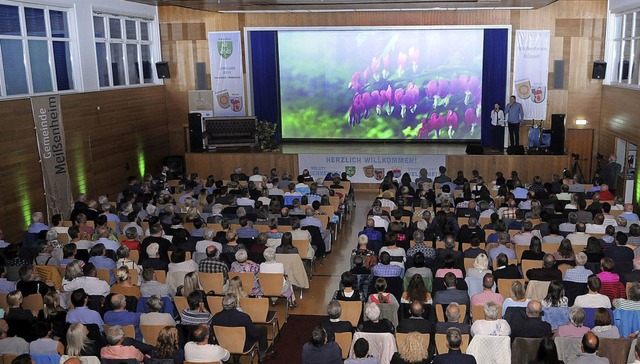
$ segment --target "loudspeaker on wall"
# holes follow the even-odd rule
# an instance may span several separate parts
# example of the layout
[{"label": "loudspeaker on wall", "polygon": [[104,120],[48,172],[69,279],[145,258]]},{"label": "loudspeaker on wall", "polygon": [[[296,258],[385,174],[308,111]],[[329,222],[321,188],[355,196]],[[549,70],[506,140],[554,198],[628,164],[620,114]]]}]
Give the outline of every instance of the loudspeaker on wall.
[{"label": "loudspeaker on wall", "polygon": [[593,79],[604,79],[606,74],[606,69],[607,63],[603,61],[594,61],[593,65],[592,78]]},{"label": "loudspeaker on wall", "polygon": [[170,72],[168,62],[164,61],[161,61],[156,63],[156,67],[157,77],[160,79],[170,78]]}]

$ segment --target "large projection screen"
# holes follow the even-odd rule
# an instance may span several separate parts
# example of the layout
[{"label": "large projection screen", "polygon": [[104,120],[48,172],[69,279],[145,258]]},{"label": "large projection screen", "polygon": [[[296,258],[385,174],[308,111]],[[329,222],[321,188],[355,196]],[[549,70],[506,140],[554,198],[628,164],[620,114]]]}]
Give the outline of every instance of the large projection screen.
[{"label": "large projection screen", "polygon": [[481,138],[481,112],[483,49],[483,29],[460,28],[402,29],[391,28],[361,29],[339,29],[279,30],[277,34],[280,87],[282,138],[290,140],[308,139],[391,140],[473,141]]}]

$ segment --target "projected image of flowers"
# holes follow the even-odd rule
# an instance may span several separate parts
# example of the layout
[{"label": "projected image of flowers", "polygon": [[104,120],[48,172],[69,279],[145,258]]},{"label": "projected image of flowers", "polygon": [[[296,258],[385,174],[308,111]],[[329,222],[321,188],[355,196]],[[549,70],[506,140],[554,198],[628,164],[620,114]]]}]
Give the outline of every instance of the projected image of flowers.
[{"label": "projected image of flowers", "polygon": [[419,30],[393,30],[293,31],[279,32],[282,126],[283,138],[415,139],[460,140],[479,139],[482,85],[482,65],[483,31],[474,29],[423,29]]}]

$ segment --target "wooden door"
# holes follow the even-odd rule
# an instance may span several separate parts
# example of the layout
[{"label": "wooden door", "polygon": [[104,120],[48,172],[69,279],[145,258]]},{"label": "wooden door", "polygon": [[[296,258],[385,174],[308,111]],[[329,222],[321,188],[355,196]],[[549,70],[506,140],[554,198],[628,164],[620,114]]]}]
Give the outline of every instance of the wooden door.
[{"label": "wooden door", "polygon": [[[566,134],[565,143],[568,155],[577,154],[580,156],[578,160],[580,166],[586,183],[590,183],[593,177],[592,172],[593,151],[594,131],[593,129],[567,129]],[[571,165],[567,168],[572,168],[574,164],[574,158],[571,159]]]}]

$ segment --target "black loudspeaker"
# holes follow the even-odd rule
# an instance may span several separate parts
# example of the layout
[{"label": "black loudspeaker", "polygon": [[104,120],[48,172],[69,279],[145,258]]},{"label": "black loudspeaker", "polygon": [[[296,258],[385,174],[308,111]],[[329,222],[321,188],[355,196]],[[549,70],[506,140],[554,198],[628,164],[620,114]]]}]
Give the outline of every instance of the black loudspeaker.
[{"label": "black loudspeaker", "polygon": [[523,145],[517,145],[515,146],[509,146],[507,149],[507,154],[510,155],[523,155],[525,154],[525,150]]},{"label": "black loudspeaker", "polygon": [[554,67],[553,84],[553,88],[556,89],[563,89],[564,85],[564,60],[554,60]]},{"label": "black loudspeaker", "polygon": [[552,154],[557,155],[564,155],[565,128],[565,124],[566,114],[552,114],[551,127],[551,141],[550,149]]},{"label": "black loudspeaker", "polygon": [[200,153],[204,152],[203,134],[202,121],[202,115],[199,113],[190,113],[188,119],[189,125],[189,129],[190,151],[193,153]]},{"label": "black loudspeaker", "polygon": [[606,74],[606,69],[607,63],[602,61],[594,61],[593,65],[592,78],[593,79],[604,79]]},{"label": "black loudspeaker", "polygon": [[161,79],[170,78],[170,72],[168,62],[164,61],[161,61],[156,63],[157,78]]},{"label": "black loudspeaker", "polygon": [[196,90],[206,90],[207,88],[206,71],[206,63],[204,62],[196,62],[195,65],[195,72]]},{"label": "black loudspeaker", "polygon": [[484,149],[481,145],[475,144],[468,144],[466,148],[466,154],[471,155],[483,155],[484,153]]},{"label": "black loudspeaker", "polygon": [[165,164],[169,169],[167,176],[168,179],[179,179],[183,177],[185,173],[186,166],[185,164],[185,160],[183,156],[168,156],[165,160]]}]

